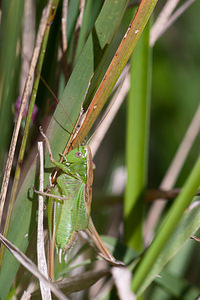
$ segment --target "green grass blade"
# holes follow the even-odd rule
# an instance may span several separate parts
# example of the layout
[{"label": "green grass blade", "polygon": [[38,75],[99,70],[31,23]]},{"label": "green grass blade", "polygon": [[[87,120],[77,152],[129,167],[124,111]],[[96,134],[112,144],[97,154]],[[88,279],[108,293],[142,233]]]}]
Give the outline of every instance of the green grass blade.
[{"label": "green grass blade", "polygon": [[[56,110],[48,130],[48,135],[55,159],[59,159],[59,153],[63,151],[69,137],[69,135],[66,131],[66,129],[72,133],[73,128],[73,124],[75,124],[81,110],[81,106],[90,81],[91,76],[95,70],[94,66],[95,56],[92,35],[90,35],[78,60],[62,96],[60,100],[65,110],[70,116],[72,123],[67,117],[61,106],[59,105]],[[34,183],[37,189],[37,180],[36,159],[32,160],[32,165],[29,166],[26,178],[22,184],[14,206],[13,213],[11,219],[11,223],[8,234],[8,239],[24,252],[25,252],[30,240],[36,225],[36,215],[37,199],[30,190]],[[19,264],[6,250],[5,253],[0,275],[0,297],[5,298],[10,286],[17,271]],[[119,25],[117,21],[113,19],[113,24],[108,23],[110,27],[106,28],[103,20],[107,17],[108,11],[102,10],[98,18],[101,18],[104,28],[101,29],[107,31],[107,39],[114,35],[116,28],[116,24]],[[48,180],[49,174],[52,169],[52,165],[49,160],[48,154],[46,154],[46,162],[45,167],[48,172],[46,174],[45,184],[48,184]],[[115,0],[110,1],[115,4],[115,10],[119,9]],[[100,41],[102,43],[106,43],[105,34]],[[124,8],[121,4],[123,2],[118,2],[123,12]]]},{"label": "green grass blade", "polygon": [[93,92],[94,96],[92,101],[89,107],[83,124],[78,134],[74,140],[73,145],[74,146],[78,144],[78,140],[83,140],[83,138],[89,131],[97,117],[100,112],[105,104],[107,100],[109,95],[110,95],[115,84],[132,53],[137,42],[144,29],[157,1],[155,0],[150,1],[148,0],[142,0],[134,18],[129,26],[127,31],[116,52],[101,82]]},{"label": "green grass blade", "polygon": [[74,1],[70,1],[69,4],[68,9],[67,26],[67,42],[69,43],[71,39],[73,36],[73,32],[75,28],[77,17],[78,17],[79,9],[80,0],[76,0]]},{"label": "green grass blade", "polygon": [[[139,294],[143,292],[152,281],[161,271],[164,267],[180,250],[186,242],[192,244],[196,242],[190,239],[189,239],[191,235],[194,235],[197,230],[198,230],[200,226],[199,222],[200,216],[200,205],[198,205],[191,210],[186,212],[183,217],[183,218],[173,234],[172,235],[163,249],[160,253],[158,257],[154,262],[154,264],[151,269],[146,276],[146,277],[142,283],[139,290],[138,291]],[[162,279],[160,279],[160,282],[162,282]]]},{"label": "green grass blade", "polygon": [[[15,174],[11,195],[11,199],[9,207],[4,230],[4,236],[7,237],[12,211],[18,187],[21,170],[21,165],[24,158],[24,155],[27,141],[30,128],[31,120],[35,103],[36,96],[38,89],[40,79],[40,75],[42,68],[48,40],[50,28],[47,24],[46,28],[43,41],[41,47],[40,54],[38,60],[37,67],[36,65],[37,73],[34,81],[33,88],[30,103],[25,126],[24,133],[20,150],[17,164]],[[59,0],[54,0],[49,16],[48,22],[52,22],[55,15]]]},{"label": "green grass blade", "polygon": [[144,256],[133,278],[132,285],[133,289],[137,294],[143,284],[156,260],[166,244],[170,236],[173,232],[177,226],[185,210],[191,202],[193,197],[195,194],[200,184],[200,180],[199,176],[200,170],[200,157],[195,165],[191,174],[183,187],[182,191],[169,211],[160,227],[160,228],[151,245]]},{"label": "green grass blade", "polygon": [[176,276],[172,273],[171,273],[164,271],[160,273],[160,278],[156,278],[156,280],[155,280],[158,285],[162,287],[176,299],[187,300],[196,299],[196,298],[200,293],[200,289],[197,287],[192,286],[187,281]]},{"label": "green grass blade", "polygon": [[76,64],[77,58],[78,58],[90,32],[94,25],[94,23],[98,15],[102,5],[103,5],[103,1],[101,0],[98,1],[88,0],[85,5],[83,20],[81,25],[78,42],[76,50],[75,62]]},{"label": "green grass blade", "polygon": [[[0,122],[1,136],[0,159],[0,170],[2,170],[5,161],[5,157],[10,141],[10,137],[13,124],[14,114],[13,116],[12,106],[15,102],[17,98],[18,88],[17,86],[18,80],[19,54],[17,50],[17,43],[20,38],[20,32],[22,21],[24,5],[24,1],[9,1],[5,0],[2,4],[2,14],[0,34],[0,43],[1,47],[0,56]],[[2,173],[1,176],[2,179]]]},{"label": "green grass blade", "polygon": [[143,210],[144,200],[144,191],[146,187],[147,173],[147,162],[148,146],[149,126],[150,104],[150,94],[151,90],[150,85],[151,60],[150,56],[149,39],[149,23],[145,29],[133,53],[131,64],[131,85],[128,102],[127,113],[127,141],[126,150],[127,172],[127,182],[125,196],[124,212],[125,224],[125,242],[128,246],[141,251],[143,246],[142,239]]},{"label": "green grass blade", "polygon": [[[52,146],[52,150],[57,160],[59,159],[59,152],[63,151],[70,135],[66,133],[66,128],[69,132],[73,132],[73,126],[76,122],[80,113],[82,105],[90,83],[91,78],[96,75],[96,56],[100,54],[95,52],[93,34],[91,33],[80,55],[65,89],[63,95],[60,100],[65,110],[72,119],[72,124],[68,119],[61,106],[57,106],[55,113],[48,130],[50,142]],[[119,25],[119,19],[111,18],[108,23],[107,18],[109,12],[114,16],[119,16],[121,11],[122,14],[126,6],[126,0],[115,2],[117,1],[111,0],[106,2],[101,11],[95,23],[95,28],[97,25],[99,33],[105,31],[104,35],[99,34],[98,39],[103,48],[110,40]],[[83,139],[78,139],[78,144],[79,146]],[[51,166],[51,164],[47,164],[47,168]],[[109,10],[111,6],[113,10]],[[107,27],[104,27],[106,23]]]}]

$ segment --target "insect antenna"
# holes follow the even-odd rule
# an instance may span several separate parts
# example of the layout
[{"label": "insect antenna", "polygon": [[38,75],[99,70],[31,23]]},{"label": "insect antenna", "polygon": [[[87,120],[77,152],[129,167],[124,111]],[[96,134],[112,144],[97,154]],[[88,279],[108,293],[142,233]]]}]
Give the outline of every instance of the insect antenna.
[{"label": "insect antenna", "polygon": [[[66,115],[70,122],[73,128],[73,129],[71,132],[64,128],[65,131],[70,135],[70,139],[68,142],[67,146],[64,151],[63,155],[67,155],[65,154],[68,153],[74,139],[78,133],[81,127],[81,125],[84,119],[83,109],[81,107],[81,111],[78,119],[76,123],[77,124],[74,124],[69,115],[60,101],[56,95],[47,83],[40,73],[38,72],[39,75],[42,82],[51,94],[57,103],[62,109]],[[86,137],[85,140],[80,144],[81,146],[86,144]],[[88,90],[87,88],[87,90],[84,98],[84,100],[87,94]],[[61,158],[61,162],[62,160],[64,158]],[[88,89],[90,84],[89,82]],[[37,70],[36,71],[37,73]]]},{"label": "insect antenna", "polygon": [[[51,94],[57,103],[61,107],[68,118],[73,128],[74,128],[74,124],[71,119],[69,115],[62,104],[57,97],[53,91],[42,76],[38,71],[37,72],[39,75],[42,82]],[[71,135],[71,131],[70,133],[66,128],[65,130],[66,132]]]}]

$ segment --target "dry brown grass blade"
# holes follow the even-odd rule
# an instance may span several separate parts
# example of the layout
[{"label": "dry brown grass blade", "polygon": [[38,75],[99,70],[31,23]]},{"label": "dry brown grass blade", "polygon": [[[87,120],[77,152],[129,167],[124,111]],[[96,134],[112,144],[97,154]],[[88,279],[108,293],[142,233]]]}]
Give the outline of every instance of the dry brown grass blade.
[{"label": "dry brown grass blade", "polygon": [[[162,181],[160,187],[160,189],[166,190],[170,190],[173,186],[178,176],[186,158],[200,129],[200,106],[199,106],[193,119],[191,122],[185,135],[167,172]],[[157,200],[152,206],[148,214],[145,225],[144,234],[145,244],[149,244],[153,237],[155,228],[166,203],[162,200]]]},{"label": "dry brown grass blade", "polygon": [[[131,288],[131,281],[132,275],[131,271],[128,270],[128,268],[124,268],[114,267],[112,269],[112,274],[118,293],[119,299],[122,300],[136,300],[136,296],[132,293]],[[123,277],[123,281],[122,279]]]},{"label": "dry brown grass blade", "polygon": [[0,240],[4,245],[13,255],[21,264],[37,278],[41,281],[46,285],[50,287],[51,290],[58,299],[64,300],[68,300],[68,298],[60,291],[56,288],[56,286],[46,279],[43,274],[39,271],[36,265],[23,253],[9,241],[1,234],[0,235]]},{"label": "dry brown grass blade", "polygon": [[99,252],[98,254],[106,261],[110,264],[117,267],[125,267],[124,263],[115,259],[115,258],[110,252],[107,248],[106,246],[101,239],[95,227],[91,218],[90,216],[88,228],[86,231],[86,232],[90,237],[94,243],[95,245],[95,246]]},{"label": "dry brown grass blade", "polygon": [[150,45],[154,45],[156,40],[158,39],[159,33],[162,27],[163,29],[169,18],[178,4],[180,0],[168,0],[160,13],[160,14],[157,18],[153,26],[152,27],[150,37]]},{"label": "dry brown grass blade", "polygon": [[187,1],[180,7],[174,12],[174,11],[180,0],[168,0],[157,19],[153,26],[152,26],[150,38],[150,46],[154,46],[155,43],[166,31],[190,6],[196,0],[189,0]]},{"label": "dry brown grass blade", "polygon": [[34,292],[36,288],[36,284],[33,282],[31,282],[28,287],[23,293],[23,294],[20,299],[21,300],[30,300],[31,298],[32,293]]},{"label": "dry brown grass blade", "polygon": [[66,278],[63,280],[59,282],[56,282],[55,285],[64,292],[68,294],[82,290],[88,288],[98,281],[100,279],[103,277],[110,275],[110,268],[103,268],[97,271],[89,271],[82,273],[84,274],[79,274],[75,276],[71,276],[70,278]]},{"label": "dry brown grass blade", "polygon": [[62,13],[62,42],[63,52],[66,53],[67,49],[67,21],[68,5],[68,0],[64,0],[63,2]]},{"label": "dry brown grass blade", "polygon": [[32,57],[34,48],[35,38],[35,10],[34,1],[32,0],[26,0],[24,4],[24,18],[23,23],[22,44],[22,57],[21,70],[20,79],[19,96],[22,97],[25,85],[29,70]]},{"label": "dry brown grass blade", "polygon": [[80,29],[82,24],[84,11],[85,7],[85,0],[80,0],[80,6],[79,4],[80,12],[77,22],[76,26],[76,30],[79,30]]},{"label": "dry brown grass blade", "polygon": [[130,84],[130,77],[127,69],[125,73],[121,83],[115,93],[99,124],[89,143],[92,153],[93,157],[94,157],[102,141],[118,111],[126,96],[129,90]]},{"label": "dry brown grass blade", "polygon": [[34,74],[41,47],[42,42],[44,35],[49,15],[51,9],[52,1],[49,1],[48,5],[45,10],[45,12],[43,15],[38,33],[35,47],[32,59],[28,76],[26,82],[24,91],[18,116],[13,133],[7,161],[3,180],[2,185],[0,197],[1,201],[0,208],[0,221],[1,223],[5,201],[11,170],[15,151],[21,123],[22,119],[22,115],[29,97],[30,93],[32,89]]},{"label": "dry brown grass blade", "polygon": [[91,128],[98,115],[102,109],[115,84],[126,64],[146,24],[157,2],[156,0],[142,0],[138,9],[132,21],[129,26],[127,31],[118,48],[100,84],[86,113],[85,119],[77,135],[73,141],[71,147],[75,147],[78,146],[79,142],[83,140]]},{"label": "dry brown grass blade", "polygon": [[[47,278],[48,278],[47,264],[45,255],[44,238],[43,216],[44,214],[44,200],[42,195],[39,195],[38,198],[39,202],[38,207],[38,216],[37,237],[37,254],[38,268],[41,273]],[[43,142],[38,142],[38,148],[40,164],[40,180],[39,189],[42,193],[43,192],[44,186],[44,157],[43,146]],[[40,286],[42,298],[44,300],[51,300],[51,294],[50,287],[43,283],[43,281],[40,281]]]}]

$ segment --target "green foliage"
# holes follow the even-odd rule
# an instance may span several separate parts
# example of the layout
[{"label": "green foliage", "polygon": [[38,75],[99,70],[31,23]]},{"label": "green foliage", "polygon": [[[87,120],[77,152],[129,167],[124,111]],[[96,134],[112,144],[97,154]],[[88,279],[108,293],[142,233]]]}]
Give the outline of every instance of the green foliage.
[{"label": "green foliage", "polygon": [[[82,112],[86,113],[93,100],[97,98],[97,107],[92,107],[91,119],[84,121],[85,131],[80,128],[76,147],[81,144],[108,99],[116,94],[115,84],[134,49],[130,62],[130,90],[127,103],[123,104],[104,140],[95,158],[96,169],[94,173],[95,179],[93,190],[92,218],[100,233],[107,233],[110,226],[114,239],[106,235],[103,239],[111,252],[117,259],[124,262],[132,273],[132,289],[140,299],[194,299],[200,292],[195,286],[199,281],[199,254],[193,257],[195,241],[188,239],[199,230],[199,204],[187,211],[200,184],[200,162],[197,158],[199,150],[199,141],[195,142],[176,183],[182,190],[176,199],[169,201],[166,209],[160,217],[153,241],[147,250],[144,245],[143,231],[147,216],[152,206],[145,203],[148,187],[157,188],[161,182],[196,110],[199,102],[199,72],[200,68],[199,53],[200,42],[198,13],[200,6],[198,0],[169,30],[155,46],[152,54],[149,45],[150,21],[142,33],[157,1],[143,0],[135,18],[135,29],[129,28],[129,35],[124,36],[137,9],[128,6],[129,0],[86,1],[81,27],[77,29],[77,21],[80,15],[80,1],[70,0],[68,4],[66,31],[67,50],[65,54],[61,49],[61,38],[62,1],[58,4],[55,19],[48,23],[34,76],[34,89],[29,97],[33,99],[32,108],[35,100],[39,110],[35,121],[27,125],[28,141],[24,141],[23,150],[20,149],[21,140],[26,134],[22,125],[9,187],[12,187],[13,173],[19,169],[20,178],[16,200],[12,212],[8,235],[10,241],[35,261],[36,244],[34,237],[37,220],[37,198],[32,189],[33,184],[38,189],[38,167],[36,143],[37,138],[41,138],[38,129],[39,123],[46,129],[54,157],[58,161],[68,142],[72,138],[74,129]],[[3,175],[5,162],[16,117],[15,103],[20,91],[20,80],[23,75],[22,65],[26,60],[22,52],[24,5],[24,1],[11,1],[3,0],[2,5],[2,14],[0,32],[0,124],[1,131],[0,158],[1,182]],[[55,258],[55,279],[63,279],[69,276],[65,289],[66,293],[78,291],[78,287],[70,282],[72,272],[81,270],[88,277],[76,279],[81,289],[88,288],[104,276],[111,276],[110,269],[95,271],[96,253],[86,244],[70,249],[67,262],[58,263],[58,257]],[[16,293],[20,293],[27,288],[26,276],[13,256],[5,249],[0,274],[0,299],[5,299]],[[35,13],[30,14],[37,24],[31,33],[35,41],[38,31],[45,2],[37,1],[33,4]],[[125,192],[118,193],[117,189],[124,178],[118,178],[117,185],[114,180],[118,168],[126,163],[128,177]],[[52,171],[52,164],[46,151],[45,156],[45,185],[49,185],[49,176]],[[43,81],[59,96],[59,105],[55,106],[53,97]],[[106,299],[112,299],[115,291],[105,294]],[[123,212],[122,216],[122,195],[125,194]],[[17,165],[19,151],[25,152],[19,160]],[[86,290],[82,295],[88,299],[89,295]],[[6,221],[6,207],[2,224]],[[125,225],[122,231],[122,221]]]},{"label": "green foliage", "polygon": [[124,214],[125,216],[125,238],[126,244],[140,251],[143,249],[142,227],[144,212],[144,197],[147,184],[148,139],[149,135],[150,102],[151,82],[151,62],[149,44],[149,32],[150,26],[148,23],[139,41],[132,57],[130,76],[131,85],[128,102],[127,111],[127,149],[126,153],[127,163],[126,161],[127,169],[127,179]]}]

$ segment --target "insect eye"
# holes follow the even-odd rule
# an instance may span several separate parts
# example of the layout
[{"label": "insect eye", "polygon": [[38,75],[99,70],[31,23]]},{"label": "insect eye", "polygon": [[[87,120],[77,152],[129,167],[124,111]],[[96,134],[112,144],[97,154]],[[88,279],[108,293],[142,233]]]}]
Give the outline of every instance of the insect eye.
[{"label": "insect eye", "polygon": [[82,156],[82,152],[78,151],[80,152],[76,152],[75,155],[77,158],[81,158]]}]

